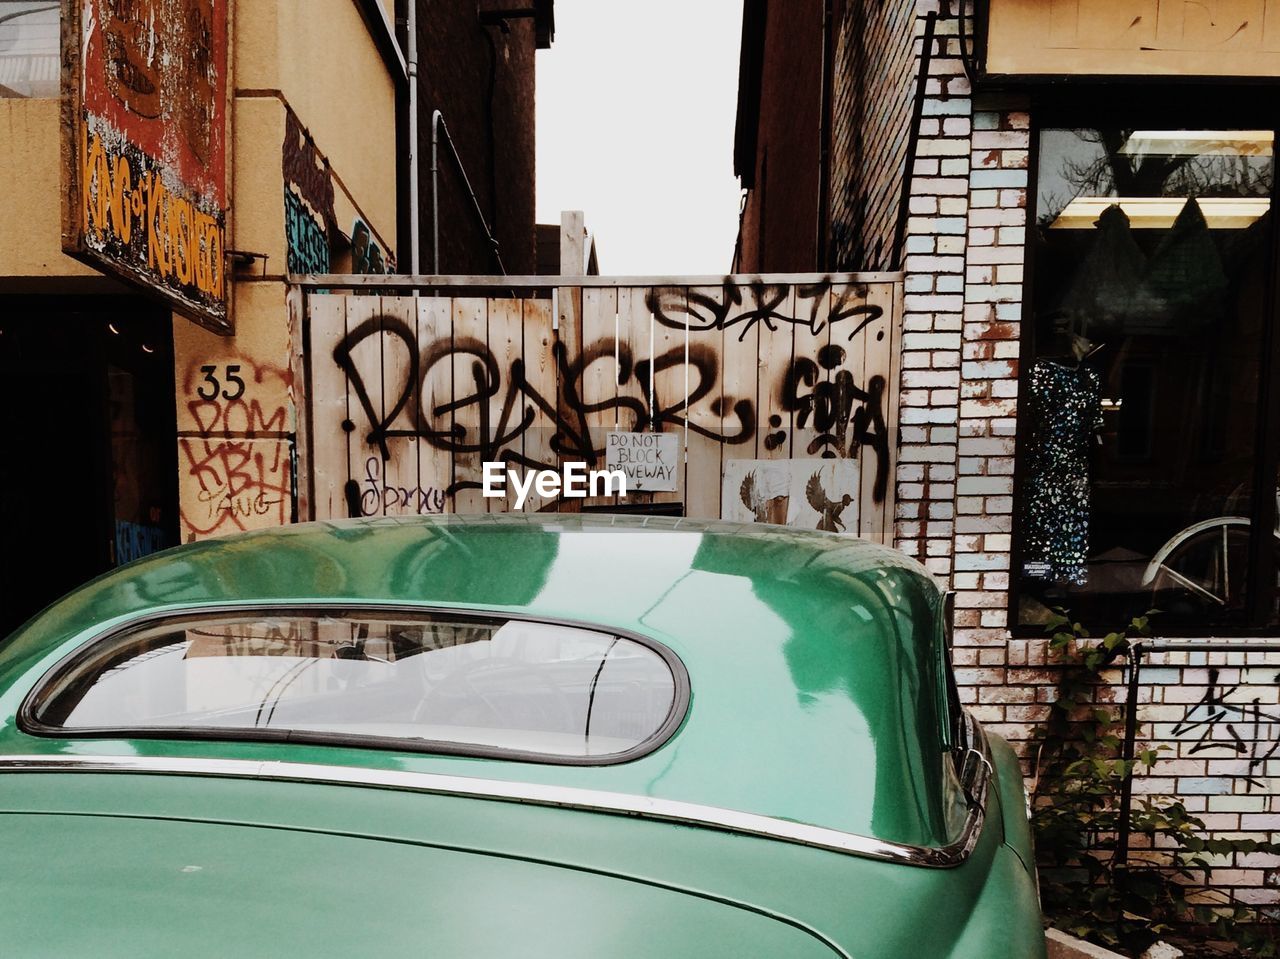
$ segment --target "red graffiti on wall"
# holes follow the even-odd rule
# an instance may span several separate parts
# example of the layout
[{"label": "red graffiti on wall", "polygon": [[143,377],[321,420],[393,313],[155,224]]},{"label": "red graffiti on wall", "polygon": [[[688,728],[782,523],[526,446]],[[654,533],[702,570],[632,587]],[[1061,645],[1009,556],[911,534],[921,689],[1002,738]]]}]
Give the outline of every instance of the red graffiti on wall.
[{"label": "red graffiti on wall", "polygon": [[293,486],[291,417],[287,405],[279,398],[287,396],[291,378],[287,370],[254,363],[241,357],[226,360],[193,363],[188,369],[183,386],[187,410],[195,429],[180,437],[183,539],[188,541],[205,536],[287,523],[292,514]]}]

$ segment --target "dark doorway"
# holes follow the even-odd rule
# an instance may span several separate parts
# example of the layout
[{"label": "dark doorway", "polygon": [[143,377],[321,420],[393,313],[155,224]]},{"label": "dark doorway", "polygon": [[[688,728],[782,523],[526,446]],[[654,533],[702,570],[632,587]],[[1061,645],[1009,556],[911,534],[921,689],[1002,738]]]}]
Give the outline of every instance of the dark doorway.
[{"label": "dark doorway", "polygon": [[68,590],[120,564],[178,542],[172,322],[168,311],[147,301],[121,297],[62,298],[0,296],[0,557],[0,637]]}]

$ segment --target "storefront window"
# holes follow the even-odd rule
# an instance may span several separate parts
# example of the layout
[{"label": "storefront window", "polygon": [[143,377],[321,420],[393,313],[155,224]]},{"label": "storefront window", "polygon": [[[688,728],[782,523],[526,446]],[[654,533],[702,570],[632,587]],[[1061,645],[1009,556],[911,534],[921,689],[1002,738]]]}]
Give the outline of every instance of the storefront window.
[{"label": "storefront window", "polygon": [[[1260,510],[1256,493],[1260,381],[1269,374],[1268,349],[1273,132],[1256,130],[1054,129],[1040,131],[1030,316],[1032,341],[1022,373],[1017,549],[1018,621],[1023,627],[1043,622],[1055,606],[1098,628],[1117,628],[1151,609],[1156,630],[1252,624],[1268,614],[1256,598],[1263,564],[1273,577],[1274,562],[1252,540],[1260,520],[1274,526],[1274,509]],[[1275,498],[1273,482],[1260,495]]]},{"label": "storefront window", "polygon": [[0,97],[50,98],[59,96],[59,19],[60,3],[55,0],[0,0]]}]

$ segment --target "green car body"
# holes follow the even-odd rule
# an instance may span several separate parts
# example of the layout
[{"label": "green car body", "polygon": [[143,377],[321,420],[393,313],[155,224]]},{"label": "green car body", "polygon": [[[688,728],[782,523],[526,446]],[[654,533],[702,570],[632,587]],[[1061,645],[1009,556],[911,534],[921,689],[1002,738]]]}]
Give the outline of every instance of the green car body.
[{"label": "green car body", "polygon": [[[894,551],[835,535],[729,524],[562,514],[542,519],[502,516],[387,519],[304,525],[187,545],[123,567],[64,598],[0,645],[0,951],[11,956],[430,956],[437,957],[844,956],[860,959],[1034,959],[1045,955],[1020,770],[1011,749],[961,714],[946,662],[943,598],[925,570]],[[304,737],[268,742],[215,733],[193,738],[41,731],[29,722],[29,696],[60,663],[134,623],[196,611],[264,608],[467,611],[617,631],[670,651],[686,673],[670,727],[632,759],[599,763],[537,761]]]}]

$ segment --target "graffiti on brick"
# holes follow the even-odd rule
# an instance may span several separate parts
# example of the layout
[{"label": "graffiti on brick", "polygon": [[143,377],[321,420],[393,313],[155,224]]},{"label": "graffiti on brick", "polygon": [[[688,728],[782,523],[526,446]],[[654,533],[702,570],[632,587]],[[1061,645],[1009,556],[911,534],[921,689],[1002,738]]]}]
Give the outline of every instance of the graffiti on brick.
[{"label": "graffiti on brick", "polygon": [[[1172,731],[1174,737],[1193,740],[1185,750],[1188,755],[1207,754],[1223,754],[1246,761],[1245,783],[1247,791],[1266,789],[1264,777],[1267,762],[1280,755],[1280,708],[1273,706],[1263,707],[1261,698],[1248,687],[1241,684],[1225,685],[1219,682],[1219,670],[1210,668],[1209,681],[1202,698],[1190,706]],[[1280,673],[1275,681],[1280,684]]]}]

